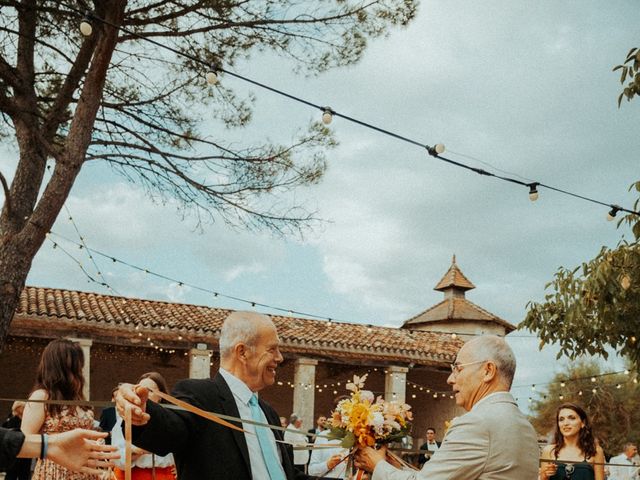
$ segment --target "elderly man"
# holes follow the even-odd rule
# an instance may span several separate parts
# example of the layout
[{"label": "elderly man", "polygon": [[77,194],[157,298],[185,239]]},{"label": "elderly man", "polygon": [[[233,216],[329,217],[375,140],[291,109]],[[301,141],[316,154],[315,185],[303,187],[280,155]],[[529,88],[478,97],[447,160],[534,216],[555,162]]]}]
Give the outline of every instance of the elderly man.
[{"label": "elderly man", "polygon": [[400,470],[385,461],[385,450],[364,449],[358,454],[356,465],[373,473],[373,480],[415,480],[419,479],[440,480],[448,479],[481,480],[520,480],[537,478],[538,460],[539,451],[535,431],[519,409],[509,391],[515,371],[515,358],[511,349],[502,338],[494,336],[484,336],[475,338],[464,345],[459,352],[455,363],[451,364],[452,372],[447,381],[452,387],[457,404],[467,410],[466,414],[453,420],[438,450],[420,471]]},{"label": "elderly man", "polygon": [[[282,443],[283,435],[281,431],[245,423],[239,424],[247,433],[231,429],[185,411],[166,409],[148,399],[148,391],[145,387],[122,384],[117,395],[117,408],[122,417],[127,407],[132,408],[133,439],[136,446],[161,455],[174,454],[179,478],[189,480],[215,479],[254,480],[291,480],[295,478],[308,478],[305,474],[294,469],[291,450]],[[279,416],[272,407],[258,398],[258,392],[275,382],[276,370],[283,359],[279,349],[279,340],[275,326],[268,316],[251,312],[233,312],[224,320],[219,341],[221,359],[219,373],[212,379],[189,379],[178,382],[172,392],[175,397],[208,411],[280,426]]]},{"label": "elderly man", "polygon": [[612,457],[609,462],[610,466],[608,466],[609,474],[609,480],[638,480],[640,477],[639,473],[640,465],[637,458],[638,451],[636,443],[629,442],[625,444],[623,452],[619,455]]}]

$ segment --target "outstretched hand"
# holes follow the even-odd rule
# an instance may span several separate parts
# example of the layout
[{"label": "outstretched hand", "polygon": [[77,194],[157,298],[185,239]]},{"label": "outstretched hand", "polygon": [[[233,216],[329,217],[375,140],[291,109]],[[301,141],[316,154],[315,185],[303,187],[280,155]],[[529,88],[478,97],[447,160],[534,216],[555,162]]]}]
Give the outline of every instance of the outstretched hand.
[{"label": "outstretched hand", "polygon": [[385,445],[378,450],[376,450],[370,447],[359,448],[355,454],[354,462],[356,467],[369,472],[373,472],[376,466],[380,461],[384,461],[386,457],[387,449]]},{"label": "outstretched hand", "polygon": [[119,386],[116,395],[116,406],[118,413],[123,419],[126,418],[125,412],[127,408],[131,410],[131,416],[132,424],[138,426],[144,425],[149,421],[150,417],[146,412],[146,403],[148,398],[149,390],[143,386],[124,383]]},{"label": "outstretched hand", "polygon": [[102,469],[115,466],[112,460],[120,458],[116,446],[106,445],[97,441],[106,438],[108,433],[82,429],[76,429],[66,432],[48,435],[48,449],[46,458],[70,470],[87,474],[100,475],[104,473]]}]

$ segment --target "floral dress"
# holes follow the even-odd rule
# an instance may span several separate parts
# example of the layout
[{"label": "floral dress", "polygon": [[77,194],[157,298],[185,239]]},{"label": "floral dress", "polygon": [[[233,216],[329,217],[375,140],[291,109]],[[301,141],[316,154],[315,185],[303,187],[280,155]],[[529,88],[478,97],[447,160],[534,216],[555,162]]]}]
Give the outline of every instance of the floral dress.
[{"label": "floral dress", "polygon": [[[68,431],[77,428],[94,429],[94,413],[90,410],[84,410],[77,408],[71,409],[65,406],[59,416],[52,417],[47,412],[45,420],[41,429],[41,433],[53,434]],[[38,459],[33,473],[32,480],[99,480],[98,476],[72,472],[50,460],[44,460]]]}]

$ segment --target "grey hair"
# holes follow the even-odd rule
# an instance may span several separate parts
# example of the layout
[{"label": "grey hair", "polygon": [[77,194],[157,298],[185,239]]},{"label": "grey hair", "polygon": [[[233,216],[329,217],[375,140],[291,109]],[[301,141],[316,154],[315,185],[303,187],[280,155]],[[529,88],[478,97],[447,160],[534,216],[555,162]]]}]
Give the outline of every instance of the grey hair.
[{"label": "grey hair", "polygon": [[219,342],[220,358],[227,358],[232,354],[234,347],[239,343],[243,343],[250,348],[254,348],[258,340],[260,323],[267,322],[271,323],[270,319],[267,315],[244,311],[234,311],[228,315],[224,321],[221,329]]},{"label": "grey hair", "polygon": [[295,424],[295,422],[297,422],[299,418],[294,412],[290,417],[289,419],[289,423],[291,424]]},{"label": "grey hair", "polygon": [[515,356],[511,348],[507,343],[504,338],[492,335],[485,335],[474,338],[465,344],[472,348],[473,355],[478,361],[483,360],[489,360],[495,363],[499,376],[506,384],[508,388],[511,388],[516,368],[516,361]]}]

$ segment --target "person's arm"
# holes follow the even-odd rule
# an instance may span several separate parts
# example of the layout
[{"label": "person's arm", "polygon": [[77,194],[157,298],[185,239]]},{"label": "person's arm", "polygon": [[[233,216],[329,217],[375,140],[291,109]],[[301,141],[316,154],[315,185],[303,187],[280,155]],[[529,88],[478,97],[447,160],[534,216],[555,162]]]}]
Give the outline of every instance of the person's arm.
[{"label": "person's arm", "polygon": [[594,465],[595,480],[604,480],[605,477],[604,472],[604,466],[605,458],[603,450],[598,444],[596,447],[596,454],[593,461]]},{"label": "person's arm", "polygon": [[41,401],[48,400],[48,394],[44,389],[39,389],[32,393],[29,398],[31,400],[39,400],[39,402],[27,402],[25,405],[21,427],[21,431],[27,434],[36,434],[40,432],[45,420],[45,404]]},{"label": "person's arm", "polygon": [[[554,462],[541,462],[539,469],[539,480],[546,480],[550,477],[554,475],[557,469],[557,464]],[[541,454],[541,458],[545,460],[553,460],[552,451],[555,445],[546,445]]]}]

